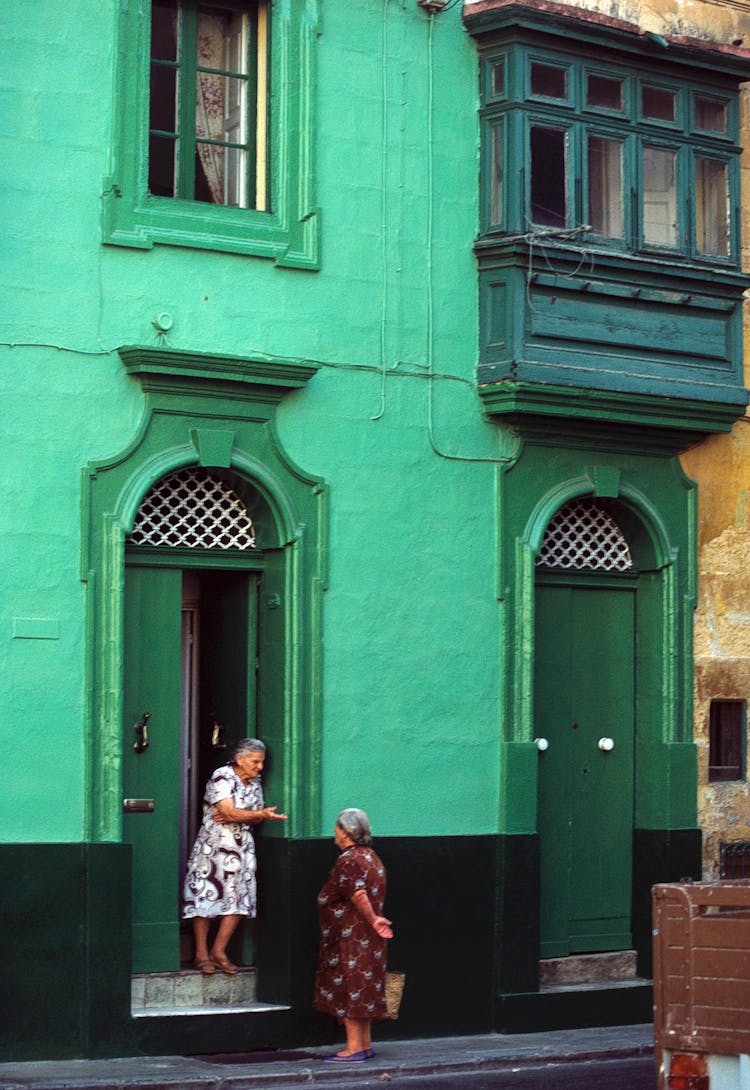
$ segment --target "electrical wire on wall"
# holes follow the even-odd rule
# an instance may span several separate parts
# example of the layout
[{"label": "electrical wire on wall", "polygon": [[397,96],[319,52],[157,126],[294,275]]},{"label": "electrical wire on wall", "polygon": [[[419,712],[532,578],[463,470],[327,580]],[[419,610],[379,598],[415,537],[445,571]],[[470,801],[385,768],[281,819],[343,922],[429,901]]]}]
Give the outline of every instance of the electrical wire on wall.
[{"label": "electrical wire on wall", "polygon": [[383,0],[381,39],[381,174],[381,306],[380,333],[380,406],[378,411],[371,419],[376,421],[382,418],[385,412],[386,378],[386,332],[388,297],[387,245],[386,237],[387,215],[387,171],[388,149],[388,100],[387,77],[387,29],[389,0]]},{"label": "electrical wire on wall", "polygon": [[52,349],[59,352],[68,353],[80,356],[89,357],[111,356],[116,354],[118,350],[117,348],[108,349],[104,348],[93,350],[82,349],[74,347],[44,342],[0,342],[0,347],[4,347],[12,349],[26,348],[37,349]]},{"label": "electrical wire on wall", "polygon": [[[427,50],[427,152],[426,156],[427,170],[427,214],[426,269],[427,304],[426,303],[428,402],[428,437],[431,449],[438,457],[451,461],[498,465],[505,465],[515,461],[516,454],[491,458],[477,456],[450,454],[440,449],[435,439],[434,428],[434,395],[435,381],[438,377],[434,369],[434,293],[433,270],[434,206],[434,58],[433,35],[435,13],[429,15]],[[454,0],[441,11],[446,12],[455,6],[458,0]],[[464,380],[475,389],[474,384]]]}]

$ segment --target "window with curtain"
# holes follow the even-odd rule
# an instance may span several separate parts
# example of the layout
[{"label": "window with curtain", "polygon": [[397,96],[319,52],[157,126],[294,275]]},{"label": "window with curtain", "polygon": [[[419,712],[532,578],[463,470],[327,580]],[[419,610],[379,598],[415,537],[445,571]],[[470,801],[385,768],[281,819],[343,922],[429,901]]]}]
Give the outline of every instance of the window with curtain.
[{"label": "window with curtain", "polygon": [[729,213],[728,169],[726,161],[698,155],[695,160],[696,180],[696,207],[697,245],[700,253],[726,256],[729,251],[729,240],[728,235]]},{"label": "window with curtain", "polygon": [[624,237],[623,192],[623,141],[591,134],[588,139],[589,218],[592,231],[607,238],[619,239]]},{"label": "window with curtain", "polygon": [[665,248],[675,248],[678,244],[677,201],[677,153],[673,150],[647,145],[643,149],[643,190],[642,194],[643,210],[643,236],[645,244]]},{"label": "window with curtain", "polygon": [[266,206],[265,166],[267,13],[265,3],[205,4],[192,0],[152,0],[149,114],[149,191],[154,195],[209,202],[214,204],[263,210]]},{"label": "window with curtain", "polygon": [[115,56],[115,107],[111,165],[102,196],[102,230],[104,243],[144,249],[164,245],[207,249],[270,259],[281,267],[316,270],[319,266],[320,216],[316,187],[317,59],[320,5],[297,0],[118,0],[118,26]]}]

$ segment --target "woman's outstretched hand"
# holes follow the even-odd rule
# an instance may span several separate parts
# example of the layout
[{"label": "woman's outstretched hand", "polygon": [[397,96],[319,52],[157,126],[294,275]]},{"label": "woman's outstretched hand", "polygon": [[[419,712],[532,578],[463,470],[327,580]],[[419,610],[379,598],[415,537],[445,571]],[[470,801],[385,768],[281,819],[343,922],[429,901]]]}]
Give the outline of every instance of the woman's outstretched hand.
[{"label": "woman's outstretched hand", "polygon": [[215,808],[212,816],[215,823],[222,824],[231,824],[239,822],[246,822],[254,824],[264,820],[270,820],[283,821],[287,820],[287,815],[278,813],[276,806],[265,807],[256,811],[242,811],[236,809],[230,804],[222,808],[222,804],[229,800],[222,800]]},{"label": "woman's outstretched hand", "polygon": [[393,937],[393,933],[391,925],[391,921],[383,917],[376,916],[372,922],[372,927],[381,938],[390,939]]}]

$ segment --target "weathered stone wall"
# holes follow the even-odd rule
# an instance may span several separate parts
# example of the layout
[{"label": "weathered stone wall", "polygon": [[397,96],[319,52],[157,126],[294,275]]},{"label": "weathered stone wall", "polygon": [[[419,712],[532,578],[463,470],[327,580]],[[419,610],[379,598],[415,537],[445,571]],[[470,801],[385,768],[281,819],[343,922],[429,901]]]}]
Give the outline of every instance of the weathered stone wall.
[{"label": "weathered stone wall", "polygon": [[[721,842],[750,840],[750,793],[747,782],[708,783],[710,701],[716,699],[748,700],[750,693],[750,417],[746,416],[736,424],[730,435],[713,437],[684,454],[682,461],[684,469],[699,485],[698,522],[699,575],[695,630],[695,735],[699,752],[699,818],[704,836],[704,876],[709,879],[719,878]],[[671,19],[679,9],[700,28],[705,18],[707,31],[725,41],[750,45],[750,6],[745,4],[671,4],[658,5]],[[750,150],[745,151],[742,164],[743,267],[750,270]],[[745,86],[741,100],[741,144],[750,149],[750,85]],[[745,310],[745,384],[750,384],[749,346],[750,314]]]},{"label": "weathered stone wall", "polygon": [[750,840],[750,796],[747,783],[708,783],[709,711],[711,699],[749,699],[750,681],[750,418],[746,417],[735,426],[731,435],[713,438],[683,455],[683,467],[699,484],[699,573],[695,633],[695,735],[699,750],[699,818],[704,834],[704,877],[718,878],[721,841]]}]

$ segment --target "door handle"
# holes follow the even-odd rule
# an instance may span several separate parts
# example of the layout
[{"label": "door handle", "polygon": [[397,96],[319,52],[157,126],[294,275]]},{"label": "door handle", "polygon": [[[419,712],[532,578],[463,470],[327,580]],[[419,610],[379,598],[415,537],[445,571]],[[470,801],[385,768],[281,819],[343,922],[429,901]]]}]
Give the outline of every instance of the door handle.
[{"label": "door handle", "polygon": [[606,737],[601,737],[598,742],[598,747],[600,751],[605,752],[611,752],[614,748],[614,742],[612,738]]},{"label": "door handle", "polygon": [[144,712],[141,718],[135,724],[133,728],[137,736],[136,742],[133,745],[134,752],[141,753],[149,746],[148,729],[148,724],[152,713]]},{"label": "door handle", "polygon": [[154,811],[155,807],[155,799],[145,799],[127,798],[123,800],[123,811],[126,813],[150,813]]},{"label": "door handle", "polygon": [[538,737],[534,739],[534,744],[539,752],[545,752],[549,747],[549,743],[547,739],[542,737]]}]

